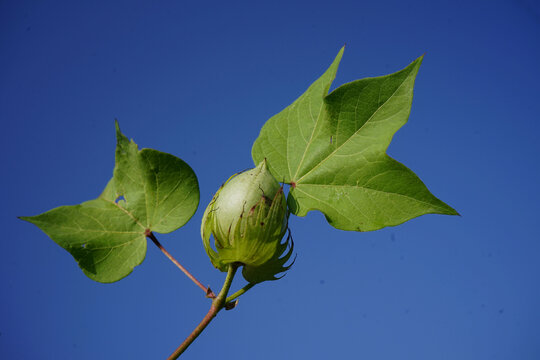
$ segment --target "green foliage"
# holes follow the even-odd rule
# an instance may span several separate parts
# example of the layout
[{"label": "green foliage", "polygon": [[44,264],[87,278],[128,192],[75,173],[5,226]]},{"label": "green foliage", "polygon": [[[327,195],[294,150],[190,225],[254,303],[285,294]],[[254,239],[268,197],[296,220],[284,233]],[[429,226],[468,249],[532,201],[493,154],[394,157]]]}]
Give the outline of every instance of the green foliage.
[{"label": "green foliage", "polygon": [[252,155],[255,165],[266,158],[272,174],[279,180],[292,185],[288,198],[289,209],[294,215],[305,216],[310,210],[318,210],[324,213],[329,223],[336,228],[345,230],[370,231],[389,226],[394,226],[421,215],[431,213],[457,215],[456,211],[432,195],[423,183],[412,171],[387,155],[386,151],[395,132],[406,123],[410,112],[415,78],[422,60],[422,56],[402,70],[390,75],[353,81],[340,87],[328,94],[329,89],[335,77],[344,49],[342,48],[332,64],[324,74],[309,87],[307,91],[288,107],[268,120],[262,129],[252,148]]},{"label": "green foliage", "polygon": [[[289,231],[286,240],[281,240],[287,232],[289,211],[302,217],[312,210],[320,210],[332,226],[345,230],[370,231],[397,225],[420,215],[431,213],[457,215],[456,211],[435,197],[412,171],[386,154],[393,135],[407,122],[412,101],[414,82],[423,57],[419,57],[403,70],[386,76],[357,80],[342,86],[328,94],[343,53],[343,47],[329,68],[292,104],[266,122],[252,148],[252,158],[258,167],[232,177],[217,192],[203,215],[201,233],[206,251],[215,267],[228,273],[224,284],[217,296],[193,276],[161,246],[153,233],[169,233],[186,224],[196,211],[199,201],[198,181],[192,169],[178,157],[151,149],[141,149],[123,135],[116,122],[117,144],[113,177],[98,198],[76,205],[59,207],[36,216],[20,218],[37,226],[73,256],[85,274],[97,282],[113,282],[122,279],[144,260],[148,236],[212,301],[211,309],[194,331],[168,358],[176,360],[221,310],[234,308],[236,299],[258,283],[276,279],[295,262],[287,264],[293,253],[293,242]],[[232,295],[227,297],[235,273],[241,265],[248,284]],[[276,179],[291,185],[287,201]],[[214,239],[215,251],[211,245],[211,235]]]},{"label": "green foliage", "polygon": [[169,233],[184,225],[195,213],[199,200],[199,190],[196,175],[186,163],[172,155],[149,149],[138,150],[137,145],[123,136],[116,122],[117,146],[114,174],[101,195],[96,199],[72,206],[62,206],[36,216],[20,218],[36,225],[73,256],[85,274],[92,279],[101,282],[113,282],[121,279],[131,273],[134,267],[140,264],[144,259],[146,251],[146,237],[150,232]]}]

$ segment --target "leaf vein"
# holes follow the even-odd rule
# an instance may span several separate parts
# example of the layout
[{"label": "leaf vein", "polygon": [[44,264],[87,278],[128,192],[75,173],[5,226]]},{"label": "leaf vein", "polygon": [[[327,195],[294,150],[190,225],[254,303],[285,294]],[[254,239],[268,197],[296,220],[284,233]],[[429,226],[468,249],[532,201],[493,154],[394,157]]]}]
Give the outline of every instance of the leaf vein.
[{"label": "leaf vein", "polygon": [[340,149],[344,146],[363,129],[366,124],[371,121],[377,112],[386,104],[393,98],[396,93],[406,81],[410,77],[410,73],[409,73],[388,99],[384,101],[384,103],[378,107],[370,117],[363,123],[361,127],[354,132],[348,139],[344,141],[344,143],[340,145],[316,165],[299,179],[298,178],[297,184],[301,182],[301,180],[311,173],[325,162],[330,158]]}]

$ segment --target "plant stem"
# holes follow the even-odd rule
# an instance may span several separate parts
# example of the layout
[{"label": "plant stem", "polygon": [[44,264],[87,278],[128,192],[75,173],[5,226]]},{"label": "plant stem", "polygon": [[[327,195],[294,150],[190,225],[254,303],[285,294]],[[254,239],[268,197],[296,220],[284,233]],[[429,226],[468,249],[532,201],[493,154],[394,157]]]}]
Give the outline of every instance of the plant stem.
[{"label": "plant stem", "polygon": [[217,296],[212,302],[211,308],[200,323],[176,350],[169,356],[167,360],[174,360],[178,358],[204,330],[217,314],[225,305],[225,300],[229,291],[235,274],[239,266],[238,262],[237,263],[229,264],[227,275],[225,281],[221,290]]},{"label": "plant stem", "polygon": [[226,303],[233,301],[242,295],[254,286],[257,284],[255,283],[249,283],[233,294],[228,297],[227,298],[225,302]]},{"label": "plant stem", "polygon": [[179,269],[199,287],[204,291],[207,297],[213,299],[217,297],[210,288],[211,287],[206,287],[199,281],[184,267],[165,249],[157,239],[153,233],[147,231],[146,236],[153,241],[153,242]]}]

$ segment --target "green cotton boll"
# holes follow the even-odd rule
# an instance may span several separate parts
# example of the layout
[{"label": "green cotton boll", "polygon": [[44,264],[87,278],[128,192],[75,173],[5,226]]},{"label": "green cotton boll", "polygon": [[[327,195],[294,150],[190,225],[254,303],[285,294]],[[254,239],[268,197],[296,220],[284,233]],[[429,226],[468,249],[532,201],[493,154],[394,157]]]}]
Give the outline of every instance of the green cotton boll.
[{"label": "green cotton boll", "polygon": [[[287,270],[291,265],[284,266],[292,254],[292,240],[290,233],[283,244],[282,240],[288,229],[288,212],[283,189],[268,170],[265,159],[256,168],[243,172],[232,177],[219,189],[205,211],[201,227],[201,233],[205,249],[215,267],[222,271],[226,271],[229,264],[234,263],[240,263],[244,266],[243,273],[244,278],[249,282],[256,283],[267,280],[275,280],[277,274]],[[210,240],[212,234],[216,250],[211,247]]]}]

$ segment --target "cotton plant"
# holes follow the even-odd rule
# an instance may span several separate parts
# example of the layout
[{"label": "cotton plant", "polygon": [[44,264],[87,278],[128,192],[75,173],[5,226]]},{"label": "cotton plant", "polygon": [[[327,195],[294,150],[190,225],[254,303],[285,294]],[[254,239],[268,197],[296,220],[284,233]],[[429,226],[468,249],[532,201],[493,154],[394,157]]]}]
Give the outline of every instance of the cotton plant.
[{"label": "cotton plant", "polygon": [[[199,187],[197,178],[191,167],[178,157],[152,149],[141,149],[124,135],[116,122],[117,142],[113,175],[99,197],[76,205],[59,207],[35,216],[20,218],[36,225],[54,241],[72,255],[84,273],[93,280],[104,283],[116,282],[130,274],[144,260],[148,238],[198,286],[211,301],[210,309],[201,322],[167,359],[177,359],[223,309],[230,310],[236,306],[238,298],[258,284],[279,279],[294,263],[295,256],[289,221],[291,215],[303,217],[310,211],[317,210],[323,213],[331,226],[346,231],[371,231],[397,225],[424,214],[458,215],[455,210],[434,196],[412,171],[385,153],[393,136],[408,120],[413,96],[413,87],[422,59],[418,58],[402,70],[389,75],[355,80],[329,92],[343,54],[343,47],[328,69],[295,101],[265,123],[252,147],[254,168],[231,176],[216,192],[203,215],[201,226],[202,243],[212,265],[218,270],[226,273],[224,284],[217,294],[205,286],[163,247],[155,235],[173,232],[187,223],[195,213],[199,204]],[[230,284],[240,268],[247,285],[233,293]]]}]

